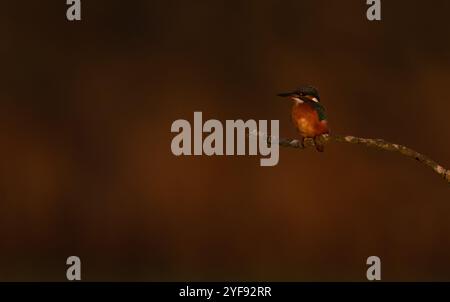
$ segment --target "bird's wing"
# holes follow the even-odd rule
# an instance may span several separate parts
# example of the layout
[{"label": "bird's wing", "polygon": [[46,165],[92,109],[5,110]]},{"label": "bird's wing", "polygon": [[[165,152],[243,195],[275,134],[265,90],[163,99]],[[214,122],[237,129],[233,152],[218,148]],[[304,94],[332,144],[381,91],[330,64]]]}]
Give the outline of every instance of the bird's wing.
[{"label": "bird's wing", "polygon": [[312,101],[307,103],[311,106],[317,111],[318,115],[320,121],[325,120],[327,119],[325,111],[325,109],[321,104],[317,102]]}]

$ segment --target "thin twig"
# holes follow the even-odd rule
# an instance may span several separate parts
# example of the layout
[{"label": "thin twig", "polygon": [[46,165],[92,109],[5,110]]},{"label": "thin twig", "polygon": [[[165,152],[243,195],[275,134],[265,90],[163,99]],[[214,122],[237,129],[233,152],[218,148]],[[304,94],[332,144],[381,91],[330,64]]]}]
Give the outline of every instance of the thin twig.
[{"label": "thin twig", "polygon": [[[320,142],[324,144],[330,142],[334,142],[355,144],[359,144],[383,150],[396,152],[408,157],[412,158],[424,164],[432,169],[449,183],[450,183],[450,170],[446,169],[445,168],[426,156],[410,148],[401,145],[388,142],[382,139],[370,139],[351,136],[328,135],[324,135],[319,138]],[[261,133],[256,133],[260,137],[267,137],[268,143],[274,143],[278,142],[279,146],[303,149],[309,147],[314,147],[314,143],[312,139],[305,139],[303,146],[299,140],[293,139],[274,138]]]}]

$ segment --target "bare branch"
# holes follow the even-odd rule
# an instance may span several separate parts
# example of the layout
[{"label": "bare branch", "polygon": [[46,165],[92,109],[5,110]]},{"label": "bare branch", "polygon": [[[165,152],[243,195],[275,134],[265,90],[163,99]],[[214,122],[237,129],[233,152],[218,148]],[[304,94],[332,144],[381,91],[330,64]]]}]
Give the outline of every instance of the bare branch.
[{"label": "bare branch", "polygon": [[[432,169],[449,183],[450,183],[450,170],[446,169],[445,168],[426,156],[410,148],[401,145],[388,142],[382,139],[371,139],[355,137],[353,136],[324,135],[319,138],[322,143],[334,142],[355,144],[359,144],[383,150],[396,152],[408,157],[412,158],[424,164]],[[314,147],[314,143],[312,139],[305,139],[303,146],[298,139],[287,139],[271,137],[267,137],[265,134],[259,133],[251,133],[256,136],[267,138],[269,143],[277,143],[281,146],[285,147],[289,147],[302,149],[310,147]]]}]

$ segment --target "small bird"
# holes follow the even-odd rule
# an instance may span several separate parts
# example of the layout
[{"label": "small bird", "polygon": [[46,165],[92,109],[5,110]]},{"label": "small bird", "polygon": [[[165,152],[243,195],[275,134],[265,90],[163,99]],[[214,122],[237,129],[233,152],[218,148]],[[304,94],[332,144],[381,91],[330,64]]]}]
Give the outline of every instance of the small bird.
[{"label": "small bird", "polygon": [[324,145],[317,138],[324,134],[329,134],[328,124],[324,107],[320,104],[320,98],[317,89],[311,86],[304,86],[292,92],[282,93],[277,95],[281,97],[287,97],[294,101],[292,109],[292,120],[301,137],[300,141],[303,147],[305,138],[313,138],[317,151],[322,152],[324,151]]}]

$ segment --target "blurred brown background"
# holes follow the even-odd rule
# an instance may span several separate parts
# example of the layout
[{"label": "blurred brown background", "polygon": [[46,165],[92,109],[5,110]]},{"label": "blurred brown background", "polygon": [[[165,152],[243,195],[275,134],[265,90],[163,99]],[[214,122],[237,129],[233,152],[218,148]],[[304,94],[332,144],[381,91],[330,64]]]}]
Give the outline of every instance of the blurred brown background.
[{"label": "blurred brown background", "polygon": [[448,120],[450,105],[450,34],[448,1],[382,1],[382,22],[368,22],[365,1],[291,0],[248,0],[82,1],[82,22],[67,22],[65,0],[51,1],[2,1],[0,13],[0,58],[0,281],[29,280],[65,280],[66,258],[71,255],[81,256],[83,280],[149,281],[162,280],[233,280],[334,281],[365,280],[367,256],[381,256],[383,280],[450,280],[450,191],[447,183],[426,167],[404,157],[359,146],[332,143],[323,155],[311,150],[280,149],[280,165],[270,168],[259,166],[259,157],[174,157],[170,150],[172,121],[182,118],[192,120],[194,111],[203,111],[204,119],[280,119],[281,136],[295,136],[289,115],[290,104],[274,94],[306,83],[318,86],[334,133],[379,138],[407,145],[450,167],[450,128]]}]

